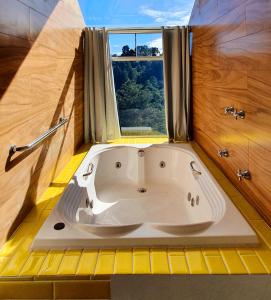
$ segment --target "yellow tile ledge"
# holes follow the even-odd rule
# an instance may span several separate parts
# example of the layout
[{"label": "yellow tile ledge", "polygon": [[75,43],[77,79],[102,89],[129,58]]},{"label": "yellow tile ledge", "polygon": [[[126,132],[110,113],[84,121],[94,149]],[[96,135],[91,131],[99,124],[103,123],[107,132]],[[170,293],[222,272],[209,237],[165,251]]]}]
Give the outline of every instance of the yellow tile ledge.
[{"label": "yellow tile ledge", "polygon": [[[261,217],[239,193],[201,149],[198,145],[193,144],[194,148],[209,169],[231,198],[234,203],[257,232],[262,244],[256,248],[177,249],[153,249],[149,248],[141,249],[105,249],[74,251],[46,251],[32,252],[28,249],[37,232],[64,191],[65,187],[87,153],[89,146],[84,146],[70,161],[64,169],[40,198],[37,204],[27,216],[12,236],[0,250],[0,280],[34,280],[61,279],[104,278],[104,275],[121,274],[269,274],[271,270],[271,230]],[[165,143],[167,138],[123,138],[112,142],[116,144],[121,143]]]}]

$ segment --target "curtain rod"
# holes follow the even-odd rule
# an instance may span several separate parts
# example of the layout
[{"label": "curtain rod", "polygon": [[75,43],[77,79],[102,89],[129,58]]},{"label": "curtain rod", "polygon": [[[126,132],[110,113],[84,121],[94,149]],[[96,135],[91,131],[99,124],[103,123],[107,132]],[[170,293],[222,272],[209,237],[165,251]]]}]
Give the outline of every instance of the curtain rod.
[{"label": "curtain rod", "polygon": [[162,27],[132,27],[130,28],[106,28],[106,31],[109,33],[142,33],[146,32],[161,33],[162,31]]},{"label": "curtain rod", "polygon": [[[163,27],[130,27],[131,28],[105,28],[106,32],[116,34],[127,34],[144,33],[162,33],[162,29]],[[164,26],[164,27],[165,28],[170,29],[174,29],[174,26]],[[190,31],[192,27],[188,26],[184,26],[189,28]],[[99,28],[97,29],[103,30],[103,28]]]}]

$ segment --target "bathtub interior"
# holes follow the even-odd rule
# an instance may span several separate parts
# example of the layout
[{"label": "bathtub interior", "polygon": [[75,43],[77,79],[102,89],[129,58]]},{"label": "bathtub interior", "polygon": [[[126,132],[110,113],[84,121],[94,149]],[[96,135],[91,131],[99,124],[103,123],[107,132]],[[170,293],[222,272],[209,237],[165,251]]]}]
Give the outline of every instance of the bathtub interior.
[{"label": "bathtub interior", "polygon": [[92,162],[95,167],[93,174],[93,180],[90,180],[87,187],[89,200],[91,198],[92,209],[86,209],[84,200],[78,209],[82,212],[77,216],[77,222],[91,225],[108,226],[121,226],[147,223],[159,225],[169,225],[182,226],[200,224],[210,224],[216,221],[213,213],[214,209],[206,196],[203,192],[198,183],[198,176],[193,174],[190,167],[190,162],[194,159],[189,152],[180,151],[180,149],[171,149],[155,146],[142,149],[135,147],[119,147],[105,151],[96,156]]}]

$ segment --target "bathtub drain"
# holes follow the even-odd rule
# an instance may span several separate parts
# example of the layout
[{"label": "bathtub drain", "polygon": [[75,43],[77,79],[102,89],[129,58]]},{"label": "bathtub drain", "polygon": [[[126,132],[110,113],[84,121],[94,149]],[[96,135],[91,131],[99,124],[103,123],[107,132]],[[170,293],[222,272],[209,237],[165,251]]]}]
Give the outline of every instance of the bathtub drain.
[{"label": "bathtub drain", "polygon": [[138,192],[141,193],[145,193],[147,190],[144,188],[138,188]]},{"label": "bathtub drain", "polygon": [[62,222],[58,222],[60,223],[56,223],[54,226],[54,229],[57,230],[61,230],[65,228],[65,224]]}]

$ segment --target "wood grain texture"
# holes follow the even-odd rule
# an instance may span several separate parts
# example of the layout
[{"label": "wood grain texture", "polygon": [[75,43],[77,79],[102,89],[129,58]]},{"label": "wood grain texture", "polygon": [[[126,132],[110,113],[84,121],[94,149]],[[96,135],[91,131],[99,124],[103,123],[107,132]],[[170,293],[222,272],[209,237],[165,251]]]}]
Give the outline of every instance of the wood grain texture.
[{"label": "wood grain texture", "polygon": [[271,224],[271,215],[265,212],[270,212],[271,208],[270,196],[271,192],[270,178],[271,162],[271,157],[270,152],[257,144],[253,142],[249,142],[249,168],[252,174],[253,186],[246,181],[246,188],[247,194],[251,194],[250,198],[260,199],[260,201],[256,201],[255,204],[257,208],[267,219]]},{"label": "wood grain texture", "polygon": [[[240,191],[244,194],[271,225],[271,168],[270,164],[271,150],[271,25],[270,17],[271,9],[271,0],[231,0],[227,1],[221,0],[196,0],[190,22],[193,33],[193,51],[192,64],[193,100],[195,139],[231,180]],[[231,116],[225,115],[224,108],[228,106],[233,106],[237,109],[246,111],[246,116],[244,120],[236,120]],[[239,182],[235,172],[239,169],[249,169],[252,175],[252,180]],[[231,157],[220,159],[217,154],[217,149],[228,148]]]},{"label": "wood grain texture", "polygon": [[265,30],[271,28],[271,17],[270,19],[271,11],[271,2],[268,0],[254,1],[256,0],[249,0],[246,6],[246,25],[247,33],[249,34]]},{"label": "wood grain texture", "polygon": [[[196,26],[194,26],[193,31],[195,33],[193,38],[194,40],[194,44],[207,46],[208,45],[220,44],[229,41],[239,38],[246,35],[246,29],[245,10],[244,6],[237,5],[234,9],[231,9],[228,13],[224,14],[222,12],[218,13],[218,9],[213,8],[212,10],[208,10],[209,14],[213,14],[216,16],[214,21],[208,20],[204,20],[203,10],[200,6],[198,17],[200,22],[194,21]],[[196,19],[196,15],[192,13],[194,20]],[[207,6],[208,2],[207,0],[206,4]],[[219,3],[224,1],[218,1]]]},{"label": "wood grain texture", "polygon": [[0,18],[0,32],[2,33],[27,39],[29,38],[29,29],[30,11],[29,7],[25,6],[20,2],[16,0],[10,0],[8,1],[1,1]]},{"label": "wood grain texture", "polygon": [[[0,244],[2,244],[33,205],[37,199],[63,167],[81,144],[83,139],[83,72],[82,39],[81,35],[84,24],[80,9],[76,0],[12,0],[8,1],[0,1],[0,188],[2,196],[0,202]],[[58,122],[59,118],[64,116],[70,117],[69,122],[55,134],[45,142],[34,150],[26,153],[17,153],[13,156],[9,156],[9,148],[11,144],[22,145],[30,142]]]}]

